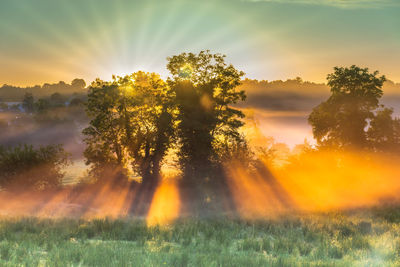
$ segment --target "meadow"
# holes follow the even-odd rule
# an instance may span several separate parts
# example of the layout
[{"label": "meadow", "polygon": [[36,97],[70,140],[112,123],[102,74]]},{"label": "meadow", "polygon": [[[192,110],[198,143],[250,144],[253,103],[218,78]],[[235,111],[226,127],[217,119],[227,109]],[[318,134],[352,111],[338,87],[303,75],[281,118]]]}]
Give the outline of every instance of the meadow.
[{"label": "meadow", "polygon": [[0,266],[64,267],[163,266],[400,266],[400,15],[400,0],[150,0],[88,0],[84,1],[50,0],[0,0]]},{"label": "meadow", "polygon": [[379,207],[317,213],[283,215],[260,219],[245,219],[229,217],[181,218],[168,225],[147,226],[146,221],[136,218],[122,218],[118,219],[102,218],[89,220],[72,218],[4,217],[0,219],[0,266],[7,266],[400,266],[400,208],[396,206],[383,206]]}]

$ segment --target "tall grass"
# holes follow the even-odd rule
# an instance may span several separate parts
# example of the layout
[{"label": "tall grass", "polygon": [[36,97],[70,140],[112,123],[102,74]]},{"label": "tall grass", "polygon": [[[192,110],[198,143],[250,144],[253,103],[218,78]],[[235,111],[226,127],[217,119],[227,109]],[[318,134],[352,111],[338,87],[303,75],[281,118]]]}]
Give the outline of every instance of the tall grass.
[{"label": "tall grass", "polygon": [[344,212],[336,212],[313,214],[301,214],[261,220],[245,220],[219,217],[202,219],[188,218],[179,220],[170,225],[147,227],[144,221],[132,218],[83,220],[75,219],[13,218],[1,218],[0,223],[0,266],[355,266],[400,266],[400,209],[392,207]]}]

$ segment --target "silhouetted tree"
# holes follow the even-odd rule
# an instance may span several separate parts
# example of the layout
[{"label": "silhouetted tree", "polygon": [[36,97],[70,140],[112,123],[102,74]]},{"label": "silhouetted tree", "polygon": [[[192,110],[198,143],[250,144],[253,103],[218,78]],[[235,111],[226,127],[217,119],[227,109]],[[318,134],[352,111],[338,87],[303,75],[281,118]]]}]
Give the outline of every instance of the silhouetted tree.
[{"label": "silhouetted tree", "polygon": [[79,79],[77,78],[73,80],[72,79],[71,86],[78,89],[84,89],[86,87],[86,83],[83,79]]},{"label": "silhouetted tree", "polygon": [[233,65],[225,63],[225,56],[218,54],[212,54],[208,51],[203,51],[198,54],[184,53],[168,58],[167,68],[170,72],[169,84],[176,94],[176,103],[178,111],[177,120],[177,136],[179,143],[179,159],[183,172],[182,184],[188,198],[199,202],[193,202],[191,207],[187,207],[192,212],[199,211],[198,203],[202,206],[208,203],[216,203],[217,198],[230,201],[229,192],[221,162],[227,157],[220,157],[228,150],[236,150],[244,140],[238,130],[243,124],[241,119],[245,116],[241,111],[230,106],[245,99],[245,92],[237,89],[244,73],[236,69]]},{"label": "silhouetted tree", "polygon": [[123,91],[122,105],[120,111],[124,119],[124,125],[127,148],[130,155],[134,160],[133,165],[139,172],[143,178],[144,183],[149,182],[154,185],[159,178],[161,162],[169,146],[173,133],[173,118],[172,114],[174,109],[174,94],[158,74],[152,73],[138,72],[120,79],[119,82]]},{"label": "silhouetted tree", "polygon": [[25,93],[23,100],[22,107],[23,107],[25,112],[30,113],[32,113],[34,110],[34,98],[32,93]]},{"label": "silhouetted tree", "polygon": [[198,54],[184,53],[168,58],[167,67],[171,74],[169,82],[176,94],[176,101],[179,112],[178,119],[179,123],[178,130],[178,135],[181,144],[180,153],[180,159],[187,177],[195,179],[199,174],[203,175],[205,171],[210,169],[210,164],[216,155],[216,148],[220,147],[221,143],[238,142],[243,141],[237,129],[243,125],[241,118],[245,117],[241,111],[230,106],[245,99],[245,92],[237,89],[244,73],[236,69],[233,65],[225,63],[225,56],[218,54],[212,54],[208,51],[202,51]]},{"label": "silhouetted tree", "polygon": [[393,118],[393,109],[389,108],[383,108],[383,107],[377,111],[375,115],[370,122],[370,126],[367,132],[368,139],[376,151],[393,152],[400,152],[400,120],[397,118]]},{"label": "silhouetted tree", "polygon": [[173,104],[171,100],[173,96],[167,85],[158,75],[153,73],[138,72],[124,77],[115,77],[111,83],[97,80],[90,86],[87,104],[87,112],[91,120],[89,127],[84,130],[86,137],[87,148],[85,152],[87,163],[99,167],[109,164],[125,167],[130,164],[138,174],[142,175],[143,183],[155,184],[158,180],[161,162],[169,146],[171,137],[173,132],[172,119]]},{"label": "silhouetted tree", "polygon": [[331,88],[331,95],[328,100],[315,107],[309,117],[308,120],[312,127],[313,134],[320,146],[351,147],[364,148],[369,146],[367,138],[366,128],[369,120],[374,117],[374,111],[379,107],[379,100],[383,93],[381,88],[386,80],[384,76],[378,76],[378,70],[370,74],[367,68],[360,68],[354,65],[348,68],[335,67],[333,72],[327,76],[328,84]]},{"label": "silhouetted tree", "polygon": [[120,115],[116,111],[119,104],[120,94],[117,82],[106,82],[98,79],[89,86],[88,100],[86,110],[87,114],[91,120],[89,126],[82,131],[85,137],[86,148],[84,152],[86,163],[92,165],[92,175],[99,176],[108,168],[119,168],[123,166],[126,160],[125,152],[123,148],[123,143],[122,139],[124,132],[121,123]]},{"label": "silhouetted tree", "polygon": [[56,92],[51,95],[49,101],[50,101],[50,105],[54,107],[61,107],[65,106],[66,98],[62,95],[60,93]]},{"label": "silhouetted tree", "polygon": [[39,113],[43,113],[47,112],[50,107],[51,106],[49,101],[46,99],[41,99],[43,98],[39,99],[37,99],[39,100],[35,102],[34,107],[35,105],[35,110]]}]

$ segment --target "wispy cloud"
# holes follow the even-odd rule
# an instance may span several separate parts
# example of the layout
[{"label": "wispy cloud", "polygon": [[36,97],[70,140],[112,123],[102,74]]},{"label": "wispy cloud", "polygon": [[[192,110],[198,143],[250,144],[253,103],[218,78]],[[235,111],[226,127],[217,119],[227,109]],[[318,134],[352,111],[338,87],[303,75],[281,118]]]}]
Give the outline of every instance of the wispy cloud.
[{"label": "wispy cloud", "polygon": [[381,8],[391,6],[396,6],[400,7],[400,0],[245,0],[251,2],[268,2],[275,3],[296,4],[319,5],[323,5],[336,7],[341,8]]}]

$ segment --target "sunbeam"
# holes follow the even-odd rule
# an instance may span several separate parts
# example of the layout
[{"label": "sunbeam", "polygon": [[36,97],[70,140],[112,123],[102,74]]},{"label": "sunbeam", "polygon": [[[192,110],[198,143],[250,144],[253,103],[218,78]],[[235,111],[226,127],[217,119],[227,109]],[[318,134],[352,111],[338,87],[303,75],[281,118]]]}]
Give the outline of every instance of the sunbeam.
[{"label": "sunbeam", "polygon": [[180,208],[180,200],[178,188],[176,179],[171,178],[167,179],[163,179],[157,187],[152,200],[148,214],[146,218],[147,225],[152,226],[159,224],[164,224],[172,222],[179,216]]}]

